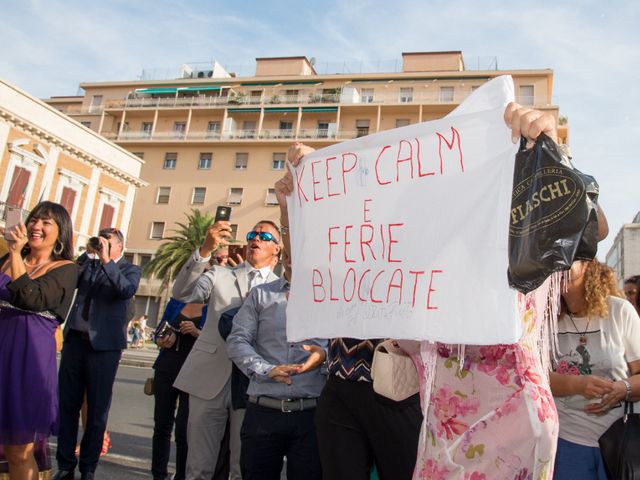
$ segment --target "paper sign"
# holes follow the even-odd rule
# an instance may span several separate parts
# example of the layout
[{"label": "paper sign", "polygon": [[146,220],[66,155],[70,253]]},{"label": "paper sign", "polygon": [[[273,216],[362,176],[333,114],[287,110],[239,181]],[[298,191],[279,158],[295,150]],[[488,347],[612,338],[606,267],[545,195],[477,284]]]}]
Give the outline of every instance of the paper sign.
[{"label": "paper sign", "polygon": [[504,108],[514,98],[512,77],[504,76],[492,80],[474,92],[457,109],[443,119],[386,131],[327,147],[306,156],[293,172],[294,190],[288,200],[292,245],[293,277],[287,311],[287,335],[290,340],[337,337],[423,339],[450,343],[479,344],[515,343],[520,336],[520,322],[516,318],[515,293],[507,284],[507,247],[514,160],[517,149],[503,120]]}]

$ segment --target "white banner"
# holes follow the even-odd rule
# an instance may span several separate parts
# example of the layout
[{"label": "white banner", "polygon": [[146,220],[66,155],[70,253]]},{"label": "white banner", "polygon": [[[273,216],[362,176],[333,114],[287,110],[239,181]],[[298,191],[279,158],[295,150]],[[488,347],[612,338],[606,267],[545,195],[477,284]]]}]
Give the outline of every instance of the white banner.
[{"label": "white banner", "polygon": [[334,337],[426,339],[451,343],[476,344],[515,343],[520,335],[520,324],[515,315],[516,294],[507,284],[508,255],[507,251],[514,159],[517,148],[503,119],[504,108],[514,98],[512,77],[502,76],[480,87],[446,118],[378,133],[327,147],[305,157],[293,173],[295,190],[288,200],[292,243],[293,277],[287,311],[287,335],[290,340]]}]

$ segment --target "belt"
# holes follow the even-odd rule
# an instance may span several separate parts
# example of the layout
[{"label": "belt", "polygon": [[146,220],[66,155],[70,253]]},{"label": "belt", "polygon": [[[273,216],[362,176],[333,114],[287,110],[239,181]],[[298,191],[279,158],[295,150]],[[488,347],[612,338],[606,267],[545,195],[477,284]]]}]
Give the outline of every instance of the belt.
[{"label": "belt", "polygon": [[279,410],[284,413],[288,413],[302,411],[316,408],[317,404],[317,398],[282,399],[279,399],[266,396],[249,396],[249,402],[261,406]]}]

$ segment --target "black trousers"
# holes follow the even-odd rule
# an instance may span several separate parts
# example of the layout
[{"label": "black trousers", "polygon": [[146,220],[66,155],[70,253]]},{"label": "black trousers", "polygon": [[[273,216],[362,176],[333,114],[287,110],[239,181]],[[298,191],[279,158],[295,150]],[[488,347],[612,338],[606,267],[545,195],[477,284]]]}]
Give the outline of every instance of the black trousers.
[{"label": "black trousers", "polygon": [[176,375],[170,372],[156,370],[154,374],[154,430],[152,442],[152,460],[151,469],[154,480],[165,480],[168,475],[168,467],[171,445],[171,435],[175,422],[176,462],[176,472],[173,480],[184,480],[188,448],[187,443],[187,428],[189,395],[172,386]]},{"label": "black trousers", "polygon": [[[88,338],[72,331],[67,334],[64,343],[59,370],[58,394],[59,398],[60,420],[56,457],[59,470],[74,470],[78,462],[81,473],[95,472],[98,463],[112,397],[112,391],[121,355],[121,350],[105,351],[97,351],[93,349]],[[80,446],[79,462],[75,454],[79,424],[79,416],[85,392],[87,396],[87,422]]]},{"label": "black trousers", "polygon": [[287,480],[320,480],[321,472],[314,418],[315,410],[313,409],[298,412],[284,413],[279,410],[248,403],[241,431],[241,452],[240,463],[243,480],[279,480],[283,465],[283,457],[287,457]]},{"label": "black trousers", "polygon": [[374,461],[381,480],[410,480],[416,463],[418,441],[422,418],[418,394],[398,403],[380,396],[375,393],[370,382],[347,381],[331,375],[320,397],[316,415],[316,425],[324,480],[368,480]]}]

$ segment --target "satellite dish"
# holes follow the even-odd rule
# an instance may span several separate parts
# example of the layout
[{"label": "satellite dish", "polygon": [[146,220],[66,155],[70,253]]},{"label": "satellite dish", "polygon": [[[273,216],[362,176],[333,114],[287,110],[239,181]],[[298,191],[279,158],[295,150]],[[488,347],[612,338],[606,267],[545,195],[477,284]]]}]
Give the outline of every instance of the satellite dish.
[{"label": "satellite dish", "polygon": [[310,65],[313,66],[316,64],[316,59],[315,57],[311,57],[309,60]]}]

